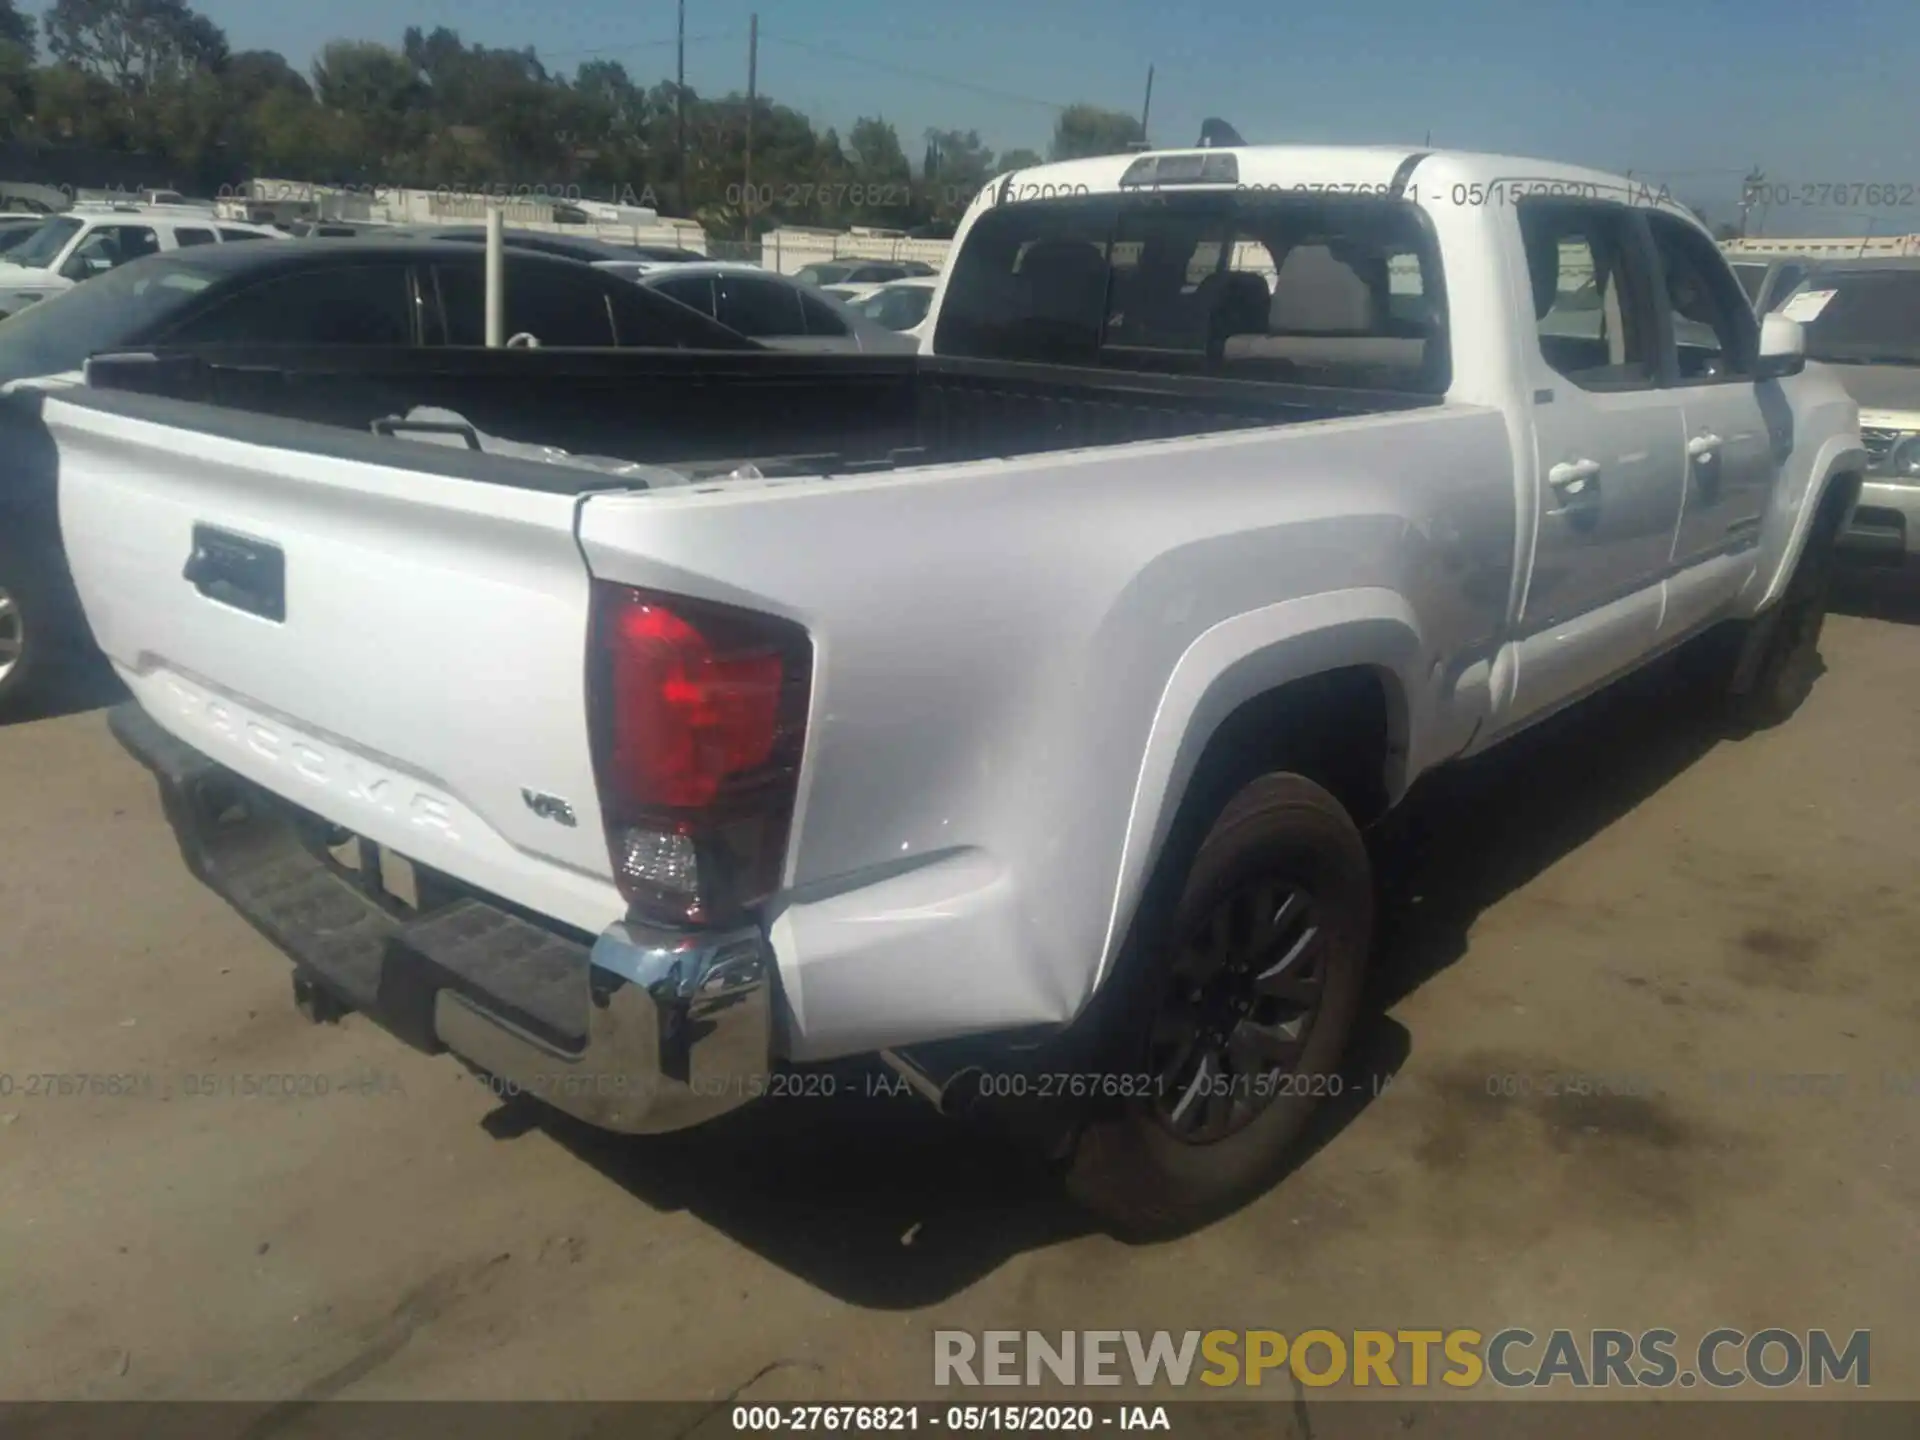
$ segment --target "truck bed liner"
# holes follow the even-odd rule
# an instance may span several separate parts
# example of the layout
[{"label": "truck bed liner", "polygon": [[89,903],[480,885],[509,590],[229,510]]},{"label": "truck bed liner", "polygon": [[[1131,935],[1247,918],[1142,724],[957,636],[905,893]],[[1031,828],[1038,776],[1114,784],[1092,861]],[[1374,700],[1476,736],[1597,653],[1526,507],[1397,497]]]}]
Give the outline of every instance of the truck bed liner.
[{"label": "truck bed liner", "polygon": [[[97,357],[88,368],[89,388],[73,398],[164,421],[170,408],[131,401],[133,395],[219,407],[226,415],[192,412],[192,427],[214,434],[553,490],[608,488],[573,470],[531,481],[536,465],[494,465],[472,454],[395,457],[390,446],[369,452],[346,435],[424,405],[456,411],[485,432],[514,440],[718,475],[749,460],[766,475],[835,473],[974,460],[1436,406],[1440,397],[1183,376],[901,355],[861,356],[543,349],[453,350],[282,346],[228,347]],[[286,421],[321,427],[288,430]]]}]

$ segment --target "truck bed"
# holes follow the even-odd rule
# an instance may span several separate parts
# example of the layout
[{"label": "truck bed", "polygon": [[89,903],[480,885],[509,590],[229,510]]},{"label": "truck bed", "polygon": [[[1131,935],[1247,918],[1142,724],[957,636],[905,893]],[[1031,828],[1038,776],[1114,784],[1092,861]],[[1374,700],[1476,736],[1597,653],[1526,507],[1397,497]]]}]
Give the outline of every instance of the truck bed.
[{"label": "truck bed", "polygon": [[[483,432],[509,440],[711,475],[751,461],[766,475],[827,474],[994,458],[1437,406],[1440,397],[910,355],[819,355],[544,349],[395,350],[391,348],[225,347],[97,357],[88,368],[91,388],[216,405],[229,415],[196,414],[194,429],[366,458],[362,446],[283,428],[290,421],[367,435],[374,423],[426,406],[455,411]],[[540,481],[531,465],[481,466],[463,455],[459,473],[518,486],[578,490],[596,487],[570,469]],[[608,477],[605,487],[637,488],[631,481]],[[252,416],[283,422],[265,431]]]},{"label": "truck bed", "polygon": [[[88,384],[46,394],[42,419],[57,450],[60,521],[92,634],[151,719],[213,762],[428,874],[591,936],[622,918],[595,764],[589,656],[597,596],[622,586],[787,620],[806,628],[814,655],[804,770],[772,943],[791,1012],[786,1054],[810,1060],[1068,1019],[1111,954],[1164,812],[1136,801],[1178,788],[1188,725],[1165,727],[1166,706],[1232,706],[1244,686],[1275,684],[1322,652],[1287,640],[1293,626],[1340,633],[1339,661],[1407,674],[1408,722],[1436,754],[1468,742],[1486,685],[1430,666],[1419,627],[1446,634],[1484,670],[1508,601],[1516,546],[1512,438],[1498,409],[1235,382],[893,357],[647,355],[542,351],[370,357],[364,369],[322,353],[107,360]],[[633,477],[380,437],[368,424],[425,405],[457,411],[491,434],[719,477],[728,458],[789,457],[802,477],[648,492]],[[1194,693],[1185,679],[1225,641],[1265,657]],[[553,1019],[530,995],[513,1003],[529,1016]]]}]

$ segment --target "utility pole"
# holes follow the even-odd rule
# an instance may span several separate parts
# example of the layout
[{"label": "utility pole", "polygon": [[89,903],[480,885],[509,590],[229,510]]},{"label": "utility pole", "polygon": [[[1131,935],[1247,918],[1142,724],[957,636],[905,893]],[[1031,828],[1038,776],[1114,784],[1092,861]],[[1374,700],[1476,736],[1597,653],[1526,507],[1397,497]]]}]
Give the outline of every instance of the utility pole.
[{"label": "utility pole", "polygon": [[677,62],[676,73],[676,150],[677,154],[676,177],[678,182],[680,207],[690,212],[687,201],[685,73],[685,0],[678,0]]},{"label": "utility pole", "polygon": [[1748,217],[1757,197],[1762,194],[1766,176],[1757,163],[1748,173],[1744,179],[1739,211],[1740,216],[1739,231],[1741,238],[1746,238],[1748,230]]},{"label": "utility pole", "polygon": [[749,62],[745,141],[744,188],[743,199],[745,240],[752,240],[752,209],[755,198],[752,179],[753,136],[757,89],[757,33],[758,19],[756,11],[750,17]]},{"label": "utility pole", "polygon": [[1142,114],[1140,123],[1143,141],[1147,139],[1147,128],[1150,111],[1154,74],[1154,66],[1150,64],[1148,72]]}]

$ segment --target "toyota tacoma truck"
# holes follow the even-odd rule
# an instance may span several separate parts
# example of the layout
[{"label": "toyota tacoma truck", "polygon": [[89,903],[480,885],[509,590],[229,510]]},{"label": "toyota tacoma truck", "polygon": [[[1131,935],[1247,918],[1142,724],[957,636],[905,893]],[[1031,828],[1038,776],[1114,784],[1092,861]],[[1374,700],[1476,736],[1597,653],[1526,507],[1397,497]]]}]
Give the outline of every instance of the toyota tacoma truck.
[{"label": "toyota tacoma truck", "polygon": [[[1805,355],[1795,321],[1755,315],[1709,234],[1682,209],[1622,178],[1534,161],[1395,148],[1229,147],[1084,159],[1001,176],[969,206],[920,353],[900,356],[242,348],[96,356],[84,385],[46,396],[66,545],[92,631],[133,694],[112,727],[156,776],[190,868],[292,957],[296,996],[316,1017],[351,1008],[607,1130],[648,1133],[704,1123],[817,1062],[882,1063],[950,1110],[1026,1094],[1000,1118],[1059,1162],[1070,1189],[1116,1229],[1150,1233],[1198,1224],[1270,1184],[1338,1068],[1363,995],[1375,896],[1364,837],[1427,771],[1486,750],[1697,635],[1725,636],[1727,696],[1750,724],[1783,719],[1814,683],[1829,554],[1867,468],[1853,400]],[[634,462],[628,478],[484,452],[476,433]],[[460,417],[409,432],[421,406]]]}]

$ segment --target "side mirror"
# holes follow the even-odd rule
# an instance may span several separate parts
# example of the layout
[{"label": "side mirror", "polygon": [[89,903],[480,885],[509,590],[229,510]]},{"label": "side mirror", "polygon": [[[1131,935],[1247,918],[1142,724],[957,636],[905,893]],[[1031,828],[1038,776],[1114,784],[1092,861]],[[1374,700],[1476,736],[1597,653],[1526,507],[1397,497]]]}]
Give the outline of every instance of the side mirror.
[{"label": "side mirror", "polygon": [[59,272],[63,278],[77,282],[90,278],[92,273],[88,259],[83,255],[76,253],[62,265]]},{"label": "side mirror", "polygon": [[1783,378],[1802,373],[1805,363],[1805,342],[1804,329],[1798,321],[1773,313],[1762,317],[1755,378],[1762,380]]}]

